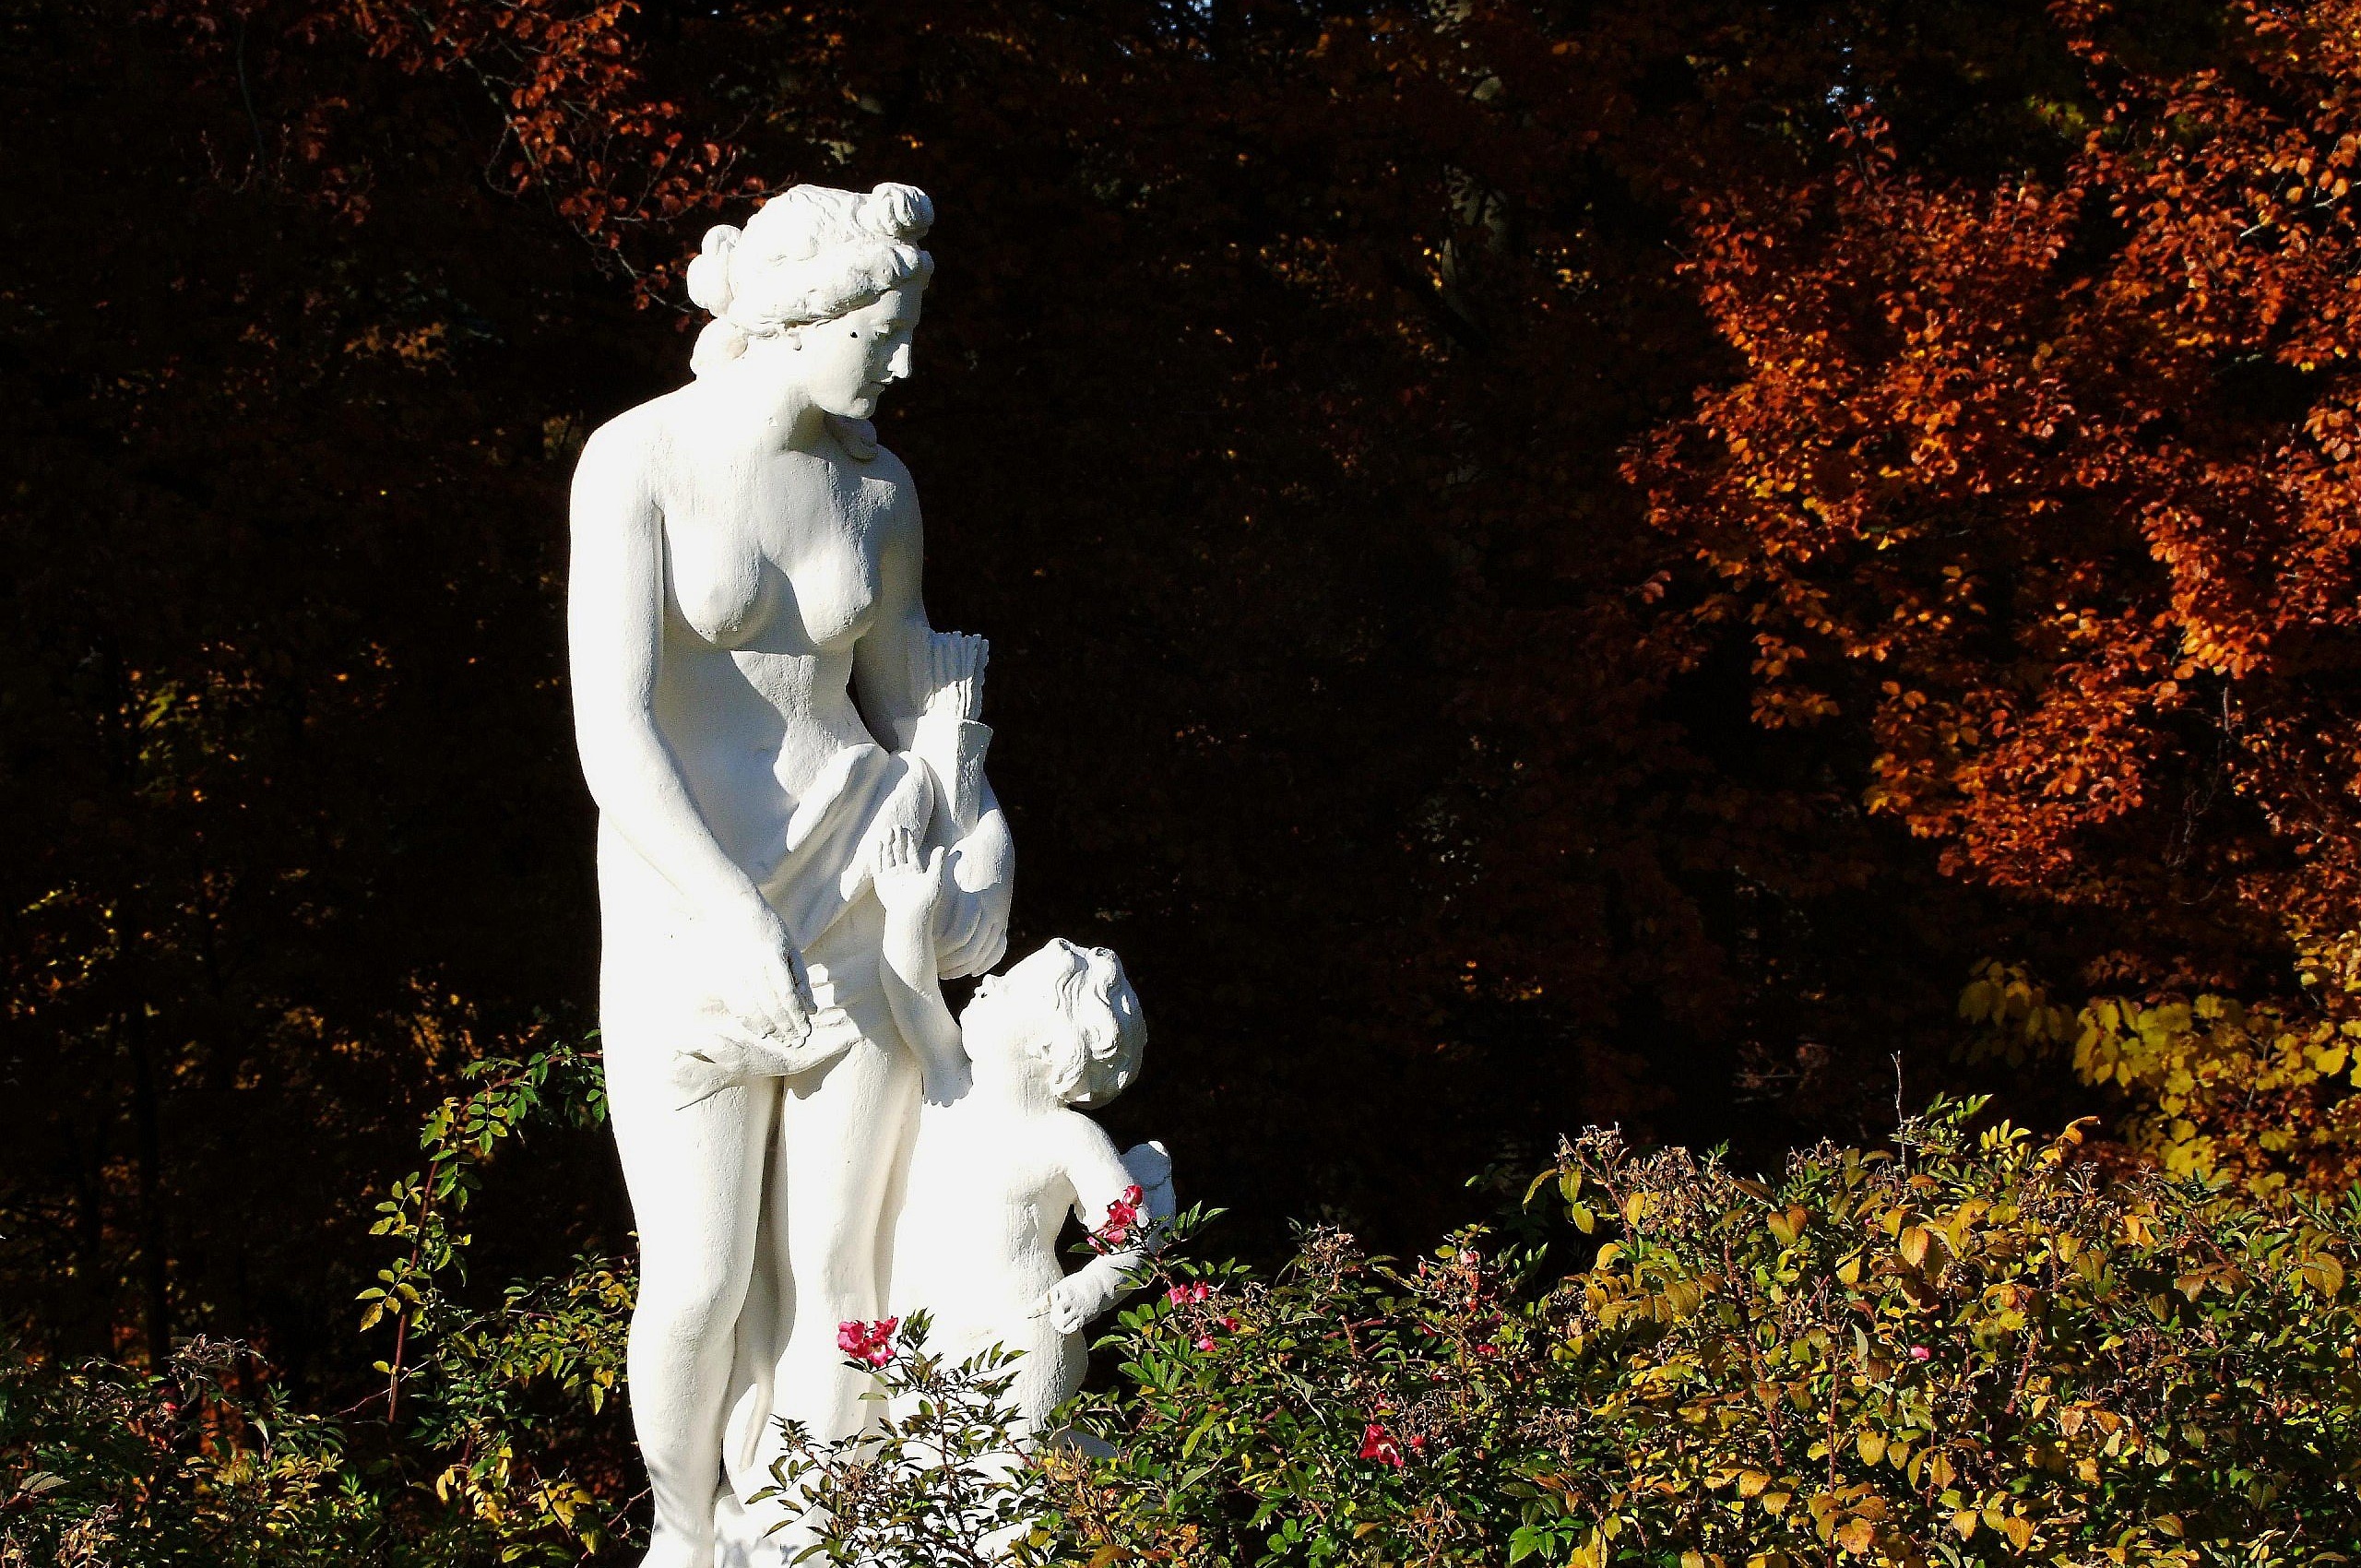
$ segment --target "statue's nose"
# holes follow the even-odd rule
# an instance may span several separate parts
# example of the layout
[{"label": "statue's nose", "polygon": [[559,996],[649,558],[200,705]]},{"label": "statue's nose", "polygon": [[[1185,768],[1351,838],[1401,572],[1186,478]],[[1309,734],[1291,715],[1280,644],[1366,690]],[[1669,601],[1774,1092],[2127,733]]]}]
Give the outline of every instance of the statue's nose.
[{"label": "statue's nose", "polygon": [[888,363],[887,374],[889,379],[902,379],[909,377],[911,367],[911,346],[906,343],[896,349]]}]

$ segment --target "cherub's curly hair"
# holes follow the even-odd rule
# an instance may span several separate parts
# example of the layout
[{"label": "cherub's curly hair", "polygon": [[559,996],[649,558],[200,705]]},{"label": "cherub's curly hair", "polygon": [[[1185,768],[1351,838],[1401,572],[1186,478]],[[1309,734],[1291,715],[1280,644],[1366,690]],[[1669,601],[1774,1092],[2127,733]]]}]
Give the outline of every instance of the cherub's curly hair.
[{"label": "cherub's curly hair", "polygon": [[924,287],[933,271],[931,255],[916,246],[934,220],[931,200],[915,186],[882,183],[867,195],[806,184],[794,186],[756,211],[742,229],[726,225],[710,229],[686,274],[689,297],[716,318],[703,330],[692,356],[692,369],[701,375],[743,354],[750,340],[844,315],[900,286]]},{"label": "cherub's curly hair", "polygon": [[1052,1045],[1048,1059],[1052,1089],[1064,1104],[1084,1107],[1102,1106],[1120,1095],[1137,1076],[1145,1047],[1145,1026],[1137,997],[1117,956],[1105,948],[1078,949],[1084,961],[1058,980],[1055,997],[1058,1011],[1073,1028],[1070,1037]]}]

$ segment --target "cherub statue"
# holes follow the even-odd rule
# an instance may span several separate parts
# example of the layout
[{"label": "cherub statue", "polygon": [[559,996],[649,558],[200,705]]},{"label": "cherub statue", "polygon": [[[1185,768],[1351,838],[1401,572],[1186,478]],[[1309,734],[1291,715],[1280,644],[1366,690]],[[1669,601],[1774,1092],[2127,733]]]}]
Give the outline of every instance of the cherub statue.
[{"label": "cherub statue", "polygon": [[[1106,1105],[1136,1077],[1145,1034],[1138,1000],[1113,953],[1057,939],[979,986],[956,1019],[941,996],[934,946],[938,905],[946,896],[943,849],[902,826],[882,839],[873,878],[885,912],[883,982],[897,1027],[920,1060],[927,1087],[895,1222],[887,1299],[897,1317],[923,1308],[934,1320],[931,1348],[959,1359],[995,1343],[1023,1352],[1011,1394],[1029,1439],[1080,1384],[1086,1352],[1080,1330],[1127,1291],[1157,1222],[1173,1214],[1169,1158],[1160,1144],[1143,1144],[1120,1156],[1100,1126],[1075,1108]],[[990,733],[974,720],[985,651],[980,638],[937,637],[940,705],[930,703],[913,746],[940,782],[955,839]],[[1069,1210],[1090,1229],[1100,1255],[1070,1276],[1058,1261],[1057,1243]]]}]

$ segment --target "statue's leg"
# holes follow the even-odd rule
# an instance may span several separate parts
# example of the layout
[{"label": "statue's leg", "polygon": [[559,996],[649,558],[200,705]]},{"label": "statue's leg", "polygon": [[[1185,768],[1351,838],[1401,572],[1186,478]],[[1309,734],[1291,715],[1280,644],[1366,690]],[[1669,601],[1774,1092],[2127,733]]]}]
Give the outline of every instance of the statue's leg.
[{"label": "statue's leg", "polygon": [[670,1042],[618,1037],[611,1023],[606,1038],[606,1064],[612,1120],[640,1241],[640,1284],[626,1356],[631,1411],[650,1482],[655,1521],[645,1568],[712,1568],[713,1515],[736,1322],[748,1288],[768,1147],[780,1098],[777,1079],[723,1091],[685,1109],[676,1109],[667,1076]]},{"label": "statue's leg", "polygon": [[825,990],[861,1026],[862,1039],[831,1064],[786,1082],[780,1136],[780,1174],[786,1220],[784,1240],[793,1300],[791,1326],[777,1366],[777,1406],[779,1413],[803,1420],[818,1438],[848,1435],[866,1424],[874,1406],[860,1399],[872,1382],[848,1367],[836,1341],[839,1324],[848,1320],[873,1321],[884,1313],[883,1268],[884,1211],[896,1174],[906,1160],[920,1096],[916,1056],[898,1039],[875,980],[883,911],[866,892],[809,953],[816,994]]}]

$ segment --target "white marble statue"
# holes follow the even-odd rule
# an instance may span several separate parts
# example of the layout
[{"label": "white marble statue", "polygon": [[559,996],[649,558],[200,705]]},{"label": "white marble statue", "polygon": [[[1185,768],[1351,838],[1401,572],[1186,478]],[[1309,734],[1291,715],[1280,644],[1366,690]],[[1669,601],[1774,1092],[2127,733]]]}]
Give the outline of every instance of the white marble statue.
[{"label": "white marble statue", "polygon": [[[688,274],[692,298],[715,316],[695,345],[693,383],[617,416],[586,444],[573,489],[570,641],[578,747],[600,815],[601,1022],[611,1114],[640,1239],[642,1273],[628,1355],[629,1401],[650,1480],[655,1522],[646,1568],[721,1568],[784,1562],[799,1544],[743,1503],[767,1484],[781,1416],[826,1439],[862,1429],[870,1380],[836,1347],[839,1324],[877,1319],[916,1288],[945,1323],[1003,1322],[1001,1288],[1022,1273],[1058,1336],[1112,1295],[1109,1270],[1054,1280],[1041,1267],[1056,1229],[1012,1238],[1005,1256],[920,1239],[963,1176],[982,1190],[1102,1203],[1112,1152],[1070,1125],[1065,1063],[1037,1027],[988,1024],[1047,983],[1103,1085],[1107,1049],[1137,1061],[1137,1014],[1082,1021],[1111,1005],[1112,956],[1054,946],[994,982],[968,1010],[967,1043],[944,1010],[936,978],[982,974],[1004,950],[1014,849],[981,764],[990,733],[977,719],[982,641],[932,631],[920,599],[920,517],[910,476],[867,423],[886,386],[906,376],[931,260],[917,244],[933,218],[924,193],[888,184],[866,195],[800,185],[765,205],[743,227],[713,229]],[[1071,1161],[969,1137],[1022,1105]],[[1026,1319],[1010,1326],[1067,1387],[1076,1351]],[[912,1167],[922,1099],[942,1102],[943,1131]],[[1090,1008],[1069,1007],[1058,964],[1086,979]],[[891,1280],[896,1266],[931,1276],[922,1289]]]},{"label": "white marble statue", "polygon": [[[893,1237],[889,1298],[900,1319],[924,1309],[933,1319],[929,1348],[958,1360],[995,1344],[1021,1352],[1011,1392],[1025,1439],[1043,1431],[1050,1414],[1079,1387],[1086,1363],[1083,1324],[1112,1306],[1129,1288],[1155,1224],[1172,1216],[1169,1158],[1160,1144],[1144,1144],[1120,1156],[1104,1130],[1071,1107],[1105,1105],[1135,1077],[1145,1036],[1138,1002],[1114,954],[1055,939],[1001,975],[987,977],[955,1021],[938,989],[932,935],[944,890],[942,849],[924,857],[913,832],[898,828],[886,842],[874,879],[886,911],[886,991],[898,1024],[923,1061],[967,1063],[973,1078],[965,1094],[923,1106]],[[1097,1238],[1101,1253],[1070,1276],[1059,1262],[1058,1242],[1070,1212]]]}]

